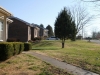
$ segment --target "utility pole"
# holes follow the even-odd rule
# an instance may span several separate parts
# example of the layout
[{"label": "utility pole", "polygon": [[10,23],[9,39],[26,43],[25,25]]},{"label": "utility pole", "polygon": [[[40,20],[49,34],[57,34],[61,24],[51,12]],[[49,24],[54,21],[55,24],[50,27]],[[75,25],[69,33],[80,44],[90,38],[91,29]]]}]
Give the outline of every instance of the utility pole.
[{"label": "utility pole", "polygon": [[83,25],[82,27],[82,41],[83,39]]}]

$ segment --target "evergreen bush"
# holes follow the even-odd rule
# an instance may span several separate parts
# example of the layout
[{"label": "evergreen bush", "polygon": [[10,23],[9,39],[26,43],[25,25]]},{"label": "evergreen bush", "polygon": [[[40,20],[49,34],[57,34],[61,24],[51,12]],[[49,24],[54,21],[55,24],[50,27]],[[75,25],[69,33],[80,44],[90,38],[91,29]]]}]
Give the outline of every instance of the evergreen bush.
[{"label": "evergreen bush", "polygon": [[28,51],[32,49],[32,44],[30,43],[24,43],[24,51]]},{"label": "evergreen bush", "polygon": [[12,56],[13,56],[14,51],[13,44],[12,43],[2,42],[4,43],[0,43],[0,60],[5,60],[11,57]]},{"label": "evergreen bush", "polygon": [[24,43],[20,43],[19,55],[24,49]]}]

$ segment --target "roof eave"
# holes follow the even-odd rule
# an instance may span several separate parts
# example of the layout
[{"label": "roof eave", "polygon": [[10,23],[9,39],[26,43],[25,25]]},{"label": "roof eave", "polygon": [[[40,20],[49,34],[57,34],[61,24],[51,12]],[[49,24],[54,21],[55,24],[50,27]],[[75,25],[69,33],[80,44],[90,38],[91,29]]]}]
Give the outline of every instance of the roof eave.
[{"label": "roof eave", "polygon": [[0,5],[0,12],[6,15],[7,17],[12,16],[14,16],[12,14],[2,7]]}]

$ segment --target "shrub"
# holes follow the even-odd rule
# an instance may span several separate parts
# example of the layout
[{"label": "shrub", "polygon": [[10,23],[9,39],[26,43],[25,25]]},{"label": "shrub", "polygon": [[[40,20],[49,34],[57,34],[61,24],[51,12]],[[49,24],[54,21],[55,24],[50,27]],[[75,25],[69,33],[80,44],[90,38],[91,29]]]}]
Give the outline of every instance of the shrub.
[{"label": "shrub", "polygon": [[24,43],[20,43],[20,47],[18,55],[19,54],[24,50]]},{"label": "shrub", "polygon": [[39,37],[37,37],[33,39],[33,41],[40,40],[42,39]]},{"label": "shrub", "polygon": [[13,57],[14,47],[13,49],[13,44],[12,43],[8,43],[4,42],[6,43],[0,43],[0,60],[5,60],[11,57],[12,55]]},{"label": "shrub", "polygon": [[24,43],[20,42],[1,42],[0,45],[0,60],[5,60],[9,58],[14,55],[20,54],[24,49]]},{"label": "shrub", "polygon": [[20,40],[21,39],[13,38],[9,38],[8,37],[7,42],[19,42]]},{"label": "shrub", "polygon": [[12,42],[14,49],[14,53],[12,54],[16,55],[19,54],[20,47],[20,43],[16,42]]},{"label": "shrub", "polygon": [[30,43],[24,43],[24,51],[28,51],[32,49],[32,44]]},{"label": "shrub", "polygon": [[32,42],[34,41],[30,40],[27,42],[34,43]]},{"label": "shrub", "polygon": [[14,55],[20,54],[24,49],[24,43],[20,42],[11,42],[13,43],[14,51]]}]

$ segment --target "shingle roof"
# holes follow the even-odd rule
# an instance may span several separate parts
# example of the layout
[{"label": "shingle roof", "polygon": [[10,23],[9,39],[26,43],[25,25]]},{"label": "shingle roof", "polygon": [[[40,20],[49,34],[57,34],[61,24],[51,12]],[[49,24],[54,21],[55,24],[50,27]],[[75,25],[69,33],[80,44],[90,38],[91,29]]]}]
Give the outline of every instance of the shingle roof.
[{"label": "shingle roof", "polygon": [[10,19],[13,18],[25,23],[27,25],[31,26],[31,24],[17,17],[11,16],[13,17],[9,17]]},{"label": "shingle roof", "polygon": [[49,30],[47,29],[39,26],[39,25],[32,23],[31,25],[38,27],[45,30]]},{"label": "shingle roof", "polygon": [[39,25],[32,23],[31,26],[34,27],[39,27]]}]

